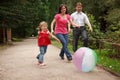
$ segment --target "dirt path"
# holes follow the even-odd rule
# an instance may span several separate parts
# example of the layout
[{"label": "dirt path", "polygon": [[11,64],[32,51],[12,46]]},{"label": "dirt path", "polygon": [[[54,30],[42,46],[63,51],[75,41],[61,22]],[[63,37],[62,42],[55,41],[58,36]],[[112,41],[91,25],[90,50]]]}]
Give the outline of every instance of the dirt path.
[{"label": "dirt path", "polygon": [[48,46],[48,50],[45,56],[45,61],[47,65],[46,68],[41,68],[36,65],[37,63],[37,59],[35,58],[39,51],[39,48],[37,46],[37,40],[35,39],[27,39],[22,42],[20,42],[14,43],[14,46],[12,46],[6,49],[2,50],[0,50],[0,80],[120,80],[120,78],[117,77],[112,75],[109,73],[101,69],[97,68],[95,68],[92,72],[86,73],[84,73],[77,71],[73,64],[74,63],[68,63],[66,59],[62,61],[62,60],[59,59],[58,54],[60,50],[60,49],[57,48],[51,45]]}]

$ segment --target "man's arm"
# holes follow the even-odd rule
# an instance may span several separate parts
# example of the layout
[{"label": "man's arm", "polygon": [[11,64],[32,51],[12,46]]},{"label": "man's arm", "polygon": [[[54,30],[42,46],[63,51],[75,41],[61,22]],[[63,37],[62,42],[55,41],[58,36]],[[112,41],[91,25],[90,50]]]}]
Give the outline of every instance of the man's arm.
[{"label": "man's arm", "polygon": [[90,31],[92,32],[93,30],[90,22],[86,14],[85,17],[85,22],[88,26]]}]

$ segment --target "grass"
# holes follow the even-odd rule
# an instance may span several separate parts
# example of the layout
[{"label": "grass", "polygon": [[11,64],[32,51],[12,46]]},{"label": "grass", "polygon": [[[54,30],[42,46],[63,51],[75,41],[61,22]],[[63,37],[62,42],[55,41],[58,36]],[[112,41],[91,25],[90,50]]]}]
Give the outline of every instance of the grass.
[{"label": "grass", "polygon": [[[120,73],[120,59],[114,58],[110,58],[108,55],[110,54],[107,52],[110,52],[105,49],[103,49],[102,51],[101,49],[101,54],[99,50],[95,50],[96,53],[98,58],[97,64],[100,65],[101,65],[107,69],[112,70],[110,71],[117,72],[119,75]],[[58,42],[53,40],[52,39],[52,44],[60,48],[61,48],[62,45],[59,43],[58,45]],[[73,53],[72,46],[69,42],[68,47],[69,51],[72,53]],[[79,47],[80,47],[80,46],[79,45]]]},{"label": "grass", "polygon": [[[99,50],[95,50],[98,56],[98,64],[102,65],[103,66],[108,69],[118,73],[120,73],[120,59],[116,58],[110,58],[108,55],[108,51],[104,49],[100,51],[102,52],[100,53],[99,54]],[[107,54],[107,55],[106,56],[106,54]]]},{"label": "grass", "polygon": [[20,42],[24,39],[20,38],[12,38],[12,41],[15,42]]}]

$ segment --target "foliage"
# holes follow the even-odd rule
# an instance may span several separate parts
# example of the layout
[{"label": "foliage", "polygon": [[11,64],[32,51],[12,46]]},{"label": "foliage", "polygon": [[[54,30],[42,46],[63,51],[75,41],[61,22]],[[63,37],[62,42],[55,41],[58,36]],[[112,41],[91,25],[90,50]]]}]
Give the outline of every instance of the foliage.
[{"label": "foliage", "polygon": [[89,38],[93,39],[91,38],[98,39],[102,38],[101,34],[102,35],[103,35],[101,31],[100,30],[100,23],[97,22],[92,14],[87,14],[93,29],[93,32],[90,32],[88,29],[88,34]]},{"label": "foliage", "polygon": [[[98,40],[104,37],[103,33],[100,31],[100,23],[97,22],[92,14],[89,14],[87,13],[89,19],[93,29],[93,32],[90,32],[87,27],[88,34],[88,38],[89,42],[88,42],[90,47],[94,48],[98,48],[99,47],[98,42]],[[86,24],[86,26],[87,26],[87,25]]]},{"label": "foliage", "polygon": [[[22,22],[24,18],[24,17],[25,16],[21,15],[22,11],[20,7],[19,1],[18,0],[16,1],[11,0],[13,1],[4,0],[6,1],[2,1],[0,4],[0,26],[3,27],[14,27],[17,25],[15,24],[20,24],[20,22]],[[15,4],[17,5],[14,5]]]},{"label": "foliage", "polygon": [[19,42],[23,40],[24,39],[18,38],[12,38],[12,41],[17,42]]},{"label": "foliage", "polygon": [[120,14],[119,10],[120,6],[119,7],[120,1],[118,0],[99,0],[101,1],[95,0],[71,0],[73,1],[68,1],[68,5],[67,3],[69,10],[70,8],[70,12],[76,11],[75,10],[75,4],[78,2],[82,2],[83,6],[83,12],[86,12],[90,14],[94,15],[95,20],[101,24],[99,26],[101,31],[105,32],[109,29],[106,29],[110,27],[108,26],[112,26],[111,29],[114,25],[115,29],[114,27],[115,32],[119,27],[118,27],[120,23],[118,19],[120,19],[119,14],[120,16]]},{"label": "foliage", "polygon": [[119,39],[120,35],[120,30],[118,31],[113,32],[111,31],[107,31],[106,33],[106,37],[103,39],[107,39],[105,40],[112,43],[118,43],[119,45],[120,41],[120,37]]},{"label": "foliage", "polygon": [[108,30],[113,31],[120,31],[120,9],[118,8],[108,11],[108,15],[106,17],[107,22],[108,20],[109,26]]},{"label": "foliage", "polygon": [[[87,0],[54,0],[56,1],[50,0],[1,0],[0,3],[0,27],[10,27],[12,28],[12,32],[13,36],[20,36],[24,37],[26,36],[37,35],[37,33],[36,29],[40,21],[47,21],[49,25],[50,25],[51,22],[58,10],[58,8],[61,3],[65,3],[67,5],[69,13],[73,13],[71,12],[75,11],[75,6],[76,2],[82,2],[83,6],[83,12],[87,12],[90,17],[94,32],[89,34],[91,39],[96,38],[104,38],[103,32],[102,34],[101,31],[102,29],[105,32],[109,31],[109,30],[113,32],[118,33],[120,28],[120,9],[119,11],[120,6],[119,5],[120,1],[118,0],[99,0],[101,1],[95,0],[91,0],[93,1]],[[50,26],[48,27],[50,28]],[[106,34],[108,33],[104,33]],[[92,38],[91,36],[92,34]],[[89,15],[90,14],[92,15]]]},{"label": "foliage", "polygon": [[120,60],[115,58],[111,58],[107,56],[106,55],[110,54],[108,50],[104,49],[100,52],[102,53],[99,53],[99,50],[96,50],[98,57],[98,64],[102,65],[103,66],[108,69],[112,70],[112,71],[120,73],[120,67],[119,69],[120,64]]},{"label": "foliage", "polygon": [[47,21],[49,19],[48,10],[47,2],[46,1],[48,0],[43,1],[43,2],[39,0],[19,0],[13,1],[15,0],[9,1],[6,2],[6,0],[4,2],[3,0],[0,4],[0,27],[6,28],[4,27],[10,27],[12,28],[12,32],[13,36],[22,37],[31,36],[32,34],[36,35],[37,31],[36,30],[37,25],[38,27],[39,22],[45,20],[43,21]]}]

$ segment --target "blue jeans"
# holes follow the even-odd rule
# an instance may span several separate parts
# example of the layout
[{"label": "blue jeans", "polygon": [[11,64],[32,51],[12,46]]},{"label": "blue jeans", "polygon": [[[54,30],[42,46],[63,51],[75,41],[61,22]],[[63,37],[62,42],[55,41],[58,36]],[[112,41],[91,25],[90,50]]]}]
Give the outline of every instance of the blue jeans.
[{"label": "blue jeans", "polygon": [[67,58],[71,58],[72,57],[69,51],[68,50],[67,46],[68,44],[68,34],[56,34],[56,37],[60,40],[62,44],[62,48],[60,54],[58,54],[62,57],[64,57],[64,53],[65,53]]},{"label": "blue jeans", "polygon": [[40,52],[37,56],[37,59],[40,60],[38,61],[42,63],[44,60],[43,61],[44,56],[45,52],[46,54],[47,46],[40,46],[39,50],[40,48]]}]

